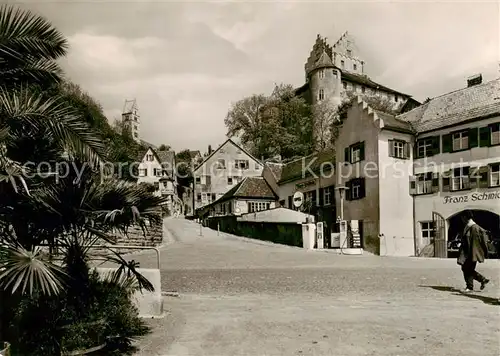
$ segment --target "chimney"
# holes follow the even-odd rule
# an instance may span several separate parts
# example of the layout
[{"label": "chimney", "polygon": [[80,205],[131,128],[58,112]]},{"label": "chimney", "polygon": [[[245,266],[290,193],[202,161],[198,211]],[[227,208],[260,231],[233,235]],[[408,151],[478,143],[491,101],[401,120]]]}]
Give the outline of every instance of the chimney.
[{"label": "chimney", "polygon": [[472,76],[467,79],[467,87],[469,87],[483,83],[482,82],[482,74],[477,74]]},{"label": "chimney", "polygon": [[212,148],[211,145],[208,145],[208,154],[209,156],[212,152]]}]

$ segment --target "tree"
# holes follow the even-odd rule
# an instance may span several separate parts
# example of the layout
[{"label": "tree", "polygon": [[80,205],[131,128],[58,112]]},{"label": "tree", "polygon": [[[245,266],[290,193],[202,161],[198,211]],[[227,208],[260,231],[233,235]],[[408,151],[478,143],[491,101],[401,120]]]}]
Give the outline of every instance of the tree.
[{"label": "tree", "polygon": [[304,155],[310,153],[312,146],[311,142],[312,134],[311,109],[304,99],[295,96],[293,86],[281,84],[276,86],[270,96],[262,94],[255,94],[232,104],[225,121],[229,137],[238,136],[241,140],[242,145],[257,157],[269,158],[279,154],[286,158],[296,155]]},{"label": "tree", "polygon": [[169,151],[171,150],[171,146],[163,144],[161,144],[158,149],[160,151]]}]

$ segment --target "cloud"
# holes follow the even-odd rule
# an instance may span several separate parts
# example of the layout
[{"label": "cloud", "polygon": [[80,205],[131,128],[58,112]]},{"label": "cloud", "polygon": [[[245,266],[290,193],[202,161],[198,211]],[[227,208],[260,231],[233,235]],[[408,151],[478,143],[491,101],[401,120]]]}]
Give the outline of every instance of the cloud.
[{"label": "cloud", "polygon": [[224,118],[232,102],[254,93],[271,93],[274,83],[284,82],[298,86],[304,83],[304,65],[318,32],[334,43],[346,29],[353,35],[370,78],[382,84],[413,95],[420,100],[464,87],[466,77],[481,71],[485,81],[498,77],[498,62],[500,58],[499,7],[496,3],[381,2],[296,2],[248,1],[208,3],[153,1],[124,2],[120,1],[95,2],[45,1],[26,3],[19,5],[45,15],[70,39],[71,49],[63,63],[69,77],[100,101],[110,119],[120,115],[125,99],[136,98],[141,115],[143,139],[157,144],[167,143],[177,150],[184,148],[205,150],[208,145],[216,146],[225,139]]}]

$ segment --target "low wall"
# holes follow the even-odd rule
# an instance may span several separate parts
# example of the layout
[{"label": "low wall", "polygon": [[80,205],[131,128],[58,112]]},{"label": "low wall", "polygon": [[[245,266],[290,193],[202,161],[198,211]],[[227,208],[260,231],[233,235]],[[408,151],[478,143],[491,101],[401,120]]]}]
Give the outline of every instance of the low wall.
[{"label": "low wall", "polygon": [[223,217],[214,217],[206,219],[206,225],[216,231],[219,225],[220,231],[236,235],[270,242],[292,246],[302,247],[302,225],[295,223],[282,223],[243,221],[238,221],[235,216],[227,216]]},{"label": "low wall", "polygon": [[[139,316],[144,318],[159,317],[163,315],[163,298],[161,294],[161,275],[159,269],[154,269],[138,268],[137,271],[150,281],[154,287],[154,291],[150,292],[143,290],[142,292],[136,291],[133,296],[132,299],[139,311]],[[101,277],[104,277],[116,271],[118,268],[95,268]]]}]

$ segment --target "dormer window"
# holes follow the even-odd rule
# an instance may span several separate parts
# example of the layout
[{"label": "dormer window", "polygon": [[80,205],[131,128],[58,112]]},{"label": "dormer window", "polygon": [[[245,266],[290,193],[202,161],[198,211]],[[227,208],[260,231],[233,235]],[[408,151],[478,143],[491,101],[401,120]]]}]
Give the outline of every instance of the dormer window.
[{"label": "dormer window", "polygon": [[353,69],[356,70],[357,70],[357,64],[353,64]]},{"label": "dormer window", "polygon": [[343,60],[341,60],[341,65],[342,69],[345,69],[345,61]]},{"label": "dormer window", "polygon": [[320,101],[324,100],[324,90],[322,89],[319,90],[318,100]]}]

